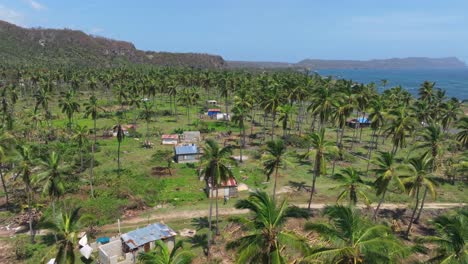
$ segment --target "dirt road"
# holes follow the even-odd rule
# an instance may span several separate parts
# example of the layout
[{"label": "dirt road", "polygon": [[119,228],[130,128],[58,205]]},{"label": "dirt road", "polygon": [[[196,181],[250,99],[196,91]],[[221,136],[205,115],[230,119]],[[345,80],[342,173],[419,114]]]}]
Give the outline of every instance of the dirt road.
[{"label": "dirt road", "polygon": [[[150,215],[145,217],[137,216],[121,220],[121,228],[127,227],[140,226],[149,222],[158,221],[167,221],[181,219],[189,219],[203,217],[207,217],[209,213],[208,208],[203,210],[189,210],[169,212],[159,213],[157,211]],[[447,209],[467,206],[468,204],[464,203],[426,203],[423,209]],[[236,215],[245,214],[250,211],[246,209],[224,208],[219,208],[219,215],[223,216],[228,215]],[[386,204],[382,204],[381,209],[391,209],[391,210],[403,208],[408,208],[408,204],[402,204],[388,203]],[[117,230],[117,223],[102,226],[100,230]],[[312,209],[321,209],[330,204],[311,204]],[[307,208],[307,204],[292,204],[301,208]],[[367,205],[358,205],[359,208],[367,208]],[[378,204],[372,204],[371,207],[375,208]],[[214,214],[214,207],[213,212]]]}]

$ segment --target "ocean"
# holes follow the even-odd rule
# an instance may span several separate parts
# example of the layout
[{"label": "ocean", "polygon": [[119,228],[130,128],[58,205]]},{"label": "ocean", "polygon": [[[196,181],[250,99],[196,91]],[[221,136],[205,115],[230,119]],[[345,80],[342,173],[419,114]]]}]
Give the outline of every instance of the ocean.
[{"label": "ocean", "polygon": [[386,89],[399,85],[406,89],[412,94],[417,96],[418,89],[423,82],[426,81],[436,82],[436,88],[440,88],[446,90],[447,97],[455,97],[461,100],[468,100],[468,69],[382,69],[328,69],[326,70],[318,70],[317,73],[323,76],[331,76],[335,78],[340,78],[349,79],[361,83],[368,83],[375,82],[379,88],[379,91],[382,91],[381,80],[384,79],[389,80]]}]

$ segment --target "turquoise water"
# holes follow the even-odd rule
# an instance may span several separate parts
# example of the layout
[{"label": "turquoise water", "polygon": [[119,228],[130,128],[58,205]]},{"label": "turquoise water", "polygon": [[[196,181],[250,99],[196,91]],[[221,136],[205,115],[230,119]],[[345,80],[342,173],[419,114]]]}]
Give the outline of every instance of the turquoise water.
[{"label": "turquoise water", "polygon": [[414,69],[407,69],[403,70],[399,69],[338,69],[334,70],[318,70],[317,72],[323,76],[332,76],[336,78],[341,78],[350,79],[357,82],[364,83],[374,82],[379,86],[379,90],[382,91],[381,80],[384,79],[388,80],[387,88],[389,88],[400,85],[414,95],[417,95],[417,90],[425,80],[436,82],[436,87],[446,90],[446,95],[449,97],[456,97],[462,100],[468,100],[468,69],[422,69],[418,70]]}]

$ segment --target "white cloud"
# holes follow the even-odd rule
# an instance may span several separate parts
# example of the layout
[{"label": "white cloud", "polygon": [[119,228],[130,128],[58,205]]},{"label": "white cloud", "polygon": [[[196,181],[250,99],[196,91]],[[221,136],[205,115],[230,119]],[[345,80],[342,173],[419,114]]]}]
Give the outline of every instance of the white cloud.
[{"label": "white cloud", "polygon": [[24,15],[14,10],[1,5],[0,6],[0,20],[3,20],[17,25],[24,26]]},{"label": "white cloud", "polygon": [[42,4],[36,1],[32,0],[25,0],[25,2],[29,4],[31,8],[35,9],[36,10],[45,10],[46,8],[47,7]]}]

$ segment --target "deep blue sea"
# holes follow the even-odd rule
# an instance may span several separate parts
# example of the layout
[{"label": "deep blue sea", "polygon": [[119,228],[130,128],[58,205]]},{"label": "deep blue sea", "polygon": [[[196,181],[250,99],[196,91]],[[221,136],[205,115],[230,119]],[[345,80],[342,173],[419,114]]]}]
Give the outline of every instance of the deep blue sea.
[{"label": "deep blue sea", "polygon": [[404,69],[406,70],[398,69],[338,69],[336,70],[318,70],[317,72],[323,76],[331,76],[338,78],[350,79],[356,82],[363,83],[375,82],[379,87],[379,91],[382,91],[381,82],[382,78],[388,80],[387,88],[391,88],[399,84],[415,96],[419,87],[426,80],[436,83],[436,87],[446,90],[446,95],[449,97],[456,97],[461,100],[468,100],[468,69]]}]

